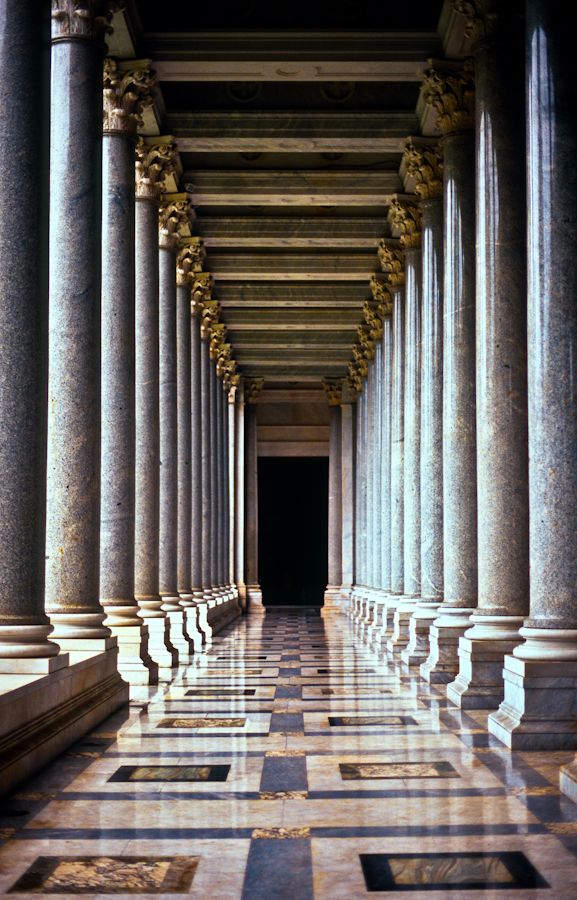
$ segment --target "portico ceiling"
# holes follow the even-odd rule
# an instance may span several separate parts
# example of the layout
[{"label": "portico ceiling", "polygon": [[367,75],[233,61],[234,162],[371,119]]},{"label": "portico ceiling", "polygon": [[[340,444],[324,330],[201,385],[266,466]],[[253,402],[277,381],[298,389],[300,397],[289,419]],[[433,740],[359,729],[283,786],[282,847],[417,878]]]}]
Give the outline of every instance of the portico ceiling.
[{"label": "portico ceiling", "polygon": [[369,278],[380,270],[377,248],[379,239],[390,235],[386,214],[391,196],[405,190],[398,171],[405,139],[428,128],[419,108],[420,78],[429,58],[463,55],[463,37],[450,5],[437,0],[393,4],[358,1],[338,5],[300,2],[283,5],[255,2],[189,4],[170,2],[142,3],[133,1],[124,10],[125,27],[116,27],[110,47],[111,55],[150,58],[158,77],[159,92],[155,113],[145,122],[147,134],[173,134],[182,160],[181,190],[187,190],[196,211],[192,231],[203,238],[223,321],[241,374],[294,386],[346,375],[365,301],[371,298]]}]

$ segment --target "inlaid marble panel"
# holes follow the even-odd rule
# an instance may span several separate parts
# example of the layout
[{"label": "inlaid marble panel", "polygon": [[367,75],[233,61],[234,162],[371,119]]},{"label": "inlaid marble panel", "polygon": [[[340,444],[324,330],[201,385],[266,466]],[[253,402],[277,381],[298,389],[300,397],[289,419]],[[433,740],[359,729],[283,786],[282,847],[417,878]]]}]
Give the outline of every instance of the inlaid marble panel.
[{"label": "inlaid marble panel", "polygon": [[243,727],[246,723],[246,718],[167,718],[163,719],[157,724],[156,728],[236,728]]},{"label": "inlaid marble panel", "polygon": [[454,778],[461,777],[449,761],[435,761],[433,762],[424,762],[384,763],[380,762],[344,763],[339,764],[342,780],[387,779],[424,778]]},{"label": "inlaid marble panel", "polygon": [[150,894],[183,893],[189,889],[199,861],[199,857],[131,857],[95,856],[61,857],[39,856],[10,889],[10,892],[74,894],[114,894],[127,893]]},{"label": "inlaid marble panel", "polygon": [[330,726],[336,727],[355,726],[359,727],[366,726],[393,726],[416,725],[418,724],[414,718],[407,716],[346,716],[338,717],[329,715],[328,719]]},{"label": "inlaid marble panel", "polygon": [[230,697],[235,696],[254,696],[256,693],[256,689],[230,689],[224,688],[220,689],[216,688],[214,689],[193,689],[187,690],[185,696],[189,696],[193,697],[198,696]]},{"label": "inlaid marble panel", "polygon": [[448,853],[438,853],[400,854],[361,854],[360,859],[368,891],[452,891],[549,887],[547,883],[522,852],[508,852],[498,853],[482,852]]},{"label": "inlaid marble panel", "polygon": [[186,765],[162,765],[158,766],[121,766],[107,781],[112,782],[226,782],[230,769],[230,765],[206,765],[202,766]]}]

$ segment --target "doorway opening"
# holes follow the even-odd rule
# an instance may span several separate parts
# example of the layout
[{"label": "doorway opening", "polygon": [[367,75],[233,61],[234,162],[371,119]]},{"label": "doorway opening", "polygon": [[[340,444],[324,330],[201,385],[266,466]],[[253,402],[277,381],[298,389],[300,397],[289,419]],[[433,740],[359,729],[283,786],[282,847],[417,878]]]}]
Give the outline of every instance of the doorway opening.
[{"label": "doorway opening", "polygon": [[269,606],[322,606],[328,573],[328,458],[285,458],[261,458],[258,463],[259,531],[259,577],[264,605]]}]

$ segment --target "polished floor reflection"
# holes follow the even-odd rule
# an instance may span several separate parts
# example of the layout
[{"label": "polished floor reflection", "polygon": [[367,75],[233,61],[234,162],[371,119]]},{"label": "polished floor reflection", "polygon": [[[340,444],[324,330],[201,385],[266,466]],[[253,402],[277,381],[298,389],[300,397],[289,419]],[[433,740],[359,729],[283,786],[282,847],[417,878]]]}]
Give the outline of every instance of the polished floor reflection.
[{"label": "polished floor reflection", "polygon": [[577,897],[577,807],[558,792],[558,769],[573,753],[511,753],[486,733],[484,712],[464,713],[451,706],[440,691],[419,680],[418,675],[369,651],[345,615],[278,612],[249,618],[216,638],[207,652],[180,669],[172,684],[144,690],[128,711],[109,720],[1,804],[0,892],[19,894],[149,895],[178,894],[227,900],[344,900],[376,894],[403,894],[409,897]]}]

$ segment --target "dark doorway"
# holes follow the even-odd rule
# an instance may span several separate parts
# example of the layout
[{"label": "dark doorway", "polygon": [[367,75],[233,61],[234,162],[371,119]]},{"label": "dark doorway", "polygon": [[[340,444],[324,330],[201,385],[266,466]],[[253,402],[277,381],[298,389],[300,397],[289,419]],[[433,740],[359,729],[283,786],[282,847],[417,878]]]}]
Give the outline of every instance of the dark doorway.
[{"label": "dark doorway", "polygon": [[259,529],[259,578],[265,605],[321,606],[327,581],[328,525],[328,458],[260,458],[258,466]]}]

